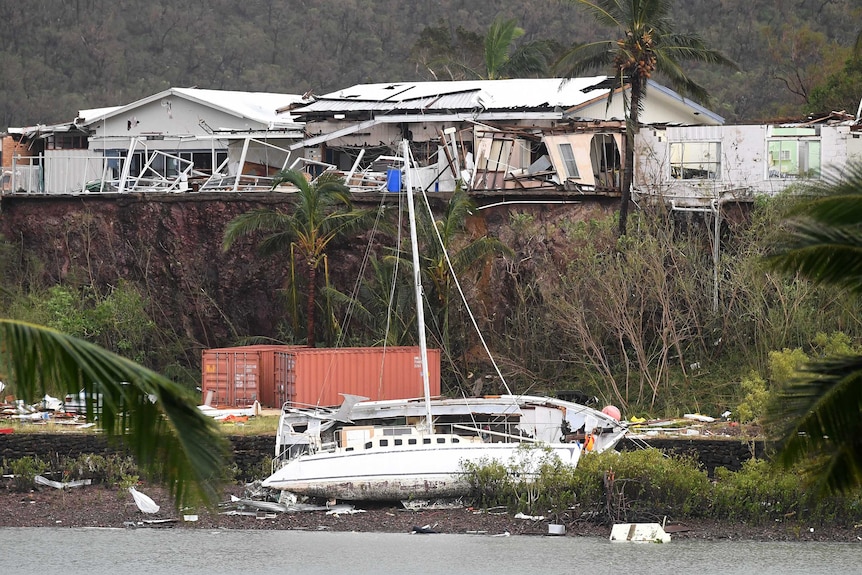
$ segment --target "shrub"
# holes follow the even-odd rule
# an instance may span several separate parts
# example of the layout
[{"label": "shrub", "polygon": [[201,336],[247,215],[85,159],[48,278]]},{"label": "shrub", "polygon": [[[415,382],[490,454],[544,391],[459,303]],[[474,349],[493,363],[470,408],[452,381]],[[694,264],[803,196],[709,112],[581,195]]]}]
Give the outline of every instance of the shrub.
[{"label": "shrub", "polygon": [[44,473],[49,468],[48,464],[37,457],[26,456],[16,460],[11,461],[8,465],[9,469],[13,475],[13,485],[16,491],[27,491],[33,488],[35,477]]}]

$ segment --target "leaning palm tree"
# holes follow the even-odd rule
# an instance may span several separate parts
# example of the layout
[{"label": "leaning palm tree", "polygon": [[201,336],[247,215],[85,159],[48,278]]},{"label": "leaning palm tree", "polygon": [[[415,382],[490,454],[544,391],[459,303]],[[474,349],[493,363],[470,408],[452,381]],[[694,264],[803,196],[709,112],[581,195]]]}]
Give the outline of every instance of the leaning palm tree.
[{"label": "leaning palm tree", "polygon": [[699,35],[676,33],[670,13],[672,2],[668,0],[567,0],[584,7],[600,24],[617,29],[620,35],[618,39],[576,45],[559,59],[554,68],[567,77],[576,77],[584,73],[607,68],[614,78],[609,95],[609,105],[616,89],[623,93],[626,124],[626,143],[620,206],[619,233],[625,236],[634,168],[634,141],[639,129],[640,114],[643,110],[647,88],[652,74],[658,73],[668,78],[673,88],[685,96],[701,99],[707,98],[706,90],[688,76],[683,69],[682,62],[700,62],[735,66],[718,51],[708,49]]},{"label": "leaning palm tree", "polygon": [[[310,183],[303,172],[295,170],[284,170],[275,175],[273,188],[283,183],[290,183],[298,190],[292,214],[270,209],[258,209],[237,216],[226,227],[223,242],[223,250],[228,250],[241,237],[263,232],[265,236],[258,245],[261,254],[267,256],[286,251],[290,253],[290,277],[295,278],[296,258],[304,262],[306,287],[306,342],[308,347],[315,347],[315,314],[318,270],[327,258],[327,250],[333,240],[355,228],[365,219],[367,212],[353,208],[348,188],[337,174],[326,172]],[[291,289],[296,291],[296,282],[291,280]],[[294,306],[293,315],[295,319],[298,315],[298,309]]]},{"label": "leaning palm tree", "polygon": [[[82,388],[87,397],[100,397],[98,422],[111,438],[121,438],[138,465],[166,483],[176,504],[180,506],[198,500],[214,504],[218,494],[216,488],[224,476],[227,450],[225,440],[219,435],[211,418],[202,414],[188,390],[152,371],[96,345],[45,327],[9,319],[0,319],[0,363],[7,371],[8,383],[12,383],[19,397],[32,399],[43,396],[49,389],[76,395]],[[89,416],[93,416],[92,407],[88,406]]]},{"label": "leaning palm tree", "polygon": [[[823,491],[840,491],[862,486],[862,355],[849,355],[815,360],[808,365],[804,375],[781,392],[780,401],[773,406],[770,419],[778,425],[781,440],[780,460],[788,466],[806,460],[810,471]],[[822,183],[809,185],[804,190],[813,196],[794,208],[788,221],[788,238],[767,261],[775,269],[799,275],[816,283],[844,288],[854,297],[862,296],[862,162],[849,167],[845,177],[828,176]]]}]

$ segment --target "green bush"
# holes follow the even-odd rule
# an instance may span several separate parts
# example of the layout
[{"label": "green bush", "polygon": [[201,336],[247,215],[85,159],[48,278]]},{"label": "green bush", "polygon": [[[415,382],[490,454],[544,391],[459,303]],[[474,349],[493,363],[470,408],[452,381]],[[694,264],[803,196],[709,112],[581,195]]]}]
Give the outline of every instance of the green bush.
[{"label": "green bush", "polygon": [[49,469],[49,465],[37,457],[26,456],[12,461],[8,464],[8,468],[13,476],[13,485],[16,491],[27,491],[33,488],[35,477],[44,473]]},{"label": "green bush", "polygon": [[137,474],[137,465],[131,457],[117,454],[105,456],[97,454],[83,454],[75,458],[67,458],[62,461],[64,476],[70,479],[91,479],[93,483],[103,483],[107,485],[119,484],[127,476]]},{"label": "green bush", "polygon": [[803,521],[824,524],[853,524],[858,522],[862,505],[862,492],[822,498],[806,486],[803,473],[784,471],[764,460],[748,460],[737,473],[719,467],[713,479],[689,456],[665,456],[660,450],[648,449],[633,452],[592,454],[582,457],[576,469],[562,464],[554,457],[545,458],[534,475],[523,474],[517,465],[505,465],[498,462],[466,467],[474,504],[482,507],[505,506],[512,512],[566,516],[573,520],[586,519],[614,522],[660,521],[666,517],[676,521],[688,518],[711,518],[756,524],[775,521]]},{"label": "green bush", "polygon": [[716,481],[712,491],[711,517],[757,524],[767,522],[793,520],[822,523],[840,523],[847,524],[857,522],[862,504],[862,493],[857,492],[827,497],[818,497],[815,490],[811,489],[804,474],[795,470],[785,471],[768,461],[752,459],[744,463],[741,470],[734,472],[721,468],[716,470]]}]

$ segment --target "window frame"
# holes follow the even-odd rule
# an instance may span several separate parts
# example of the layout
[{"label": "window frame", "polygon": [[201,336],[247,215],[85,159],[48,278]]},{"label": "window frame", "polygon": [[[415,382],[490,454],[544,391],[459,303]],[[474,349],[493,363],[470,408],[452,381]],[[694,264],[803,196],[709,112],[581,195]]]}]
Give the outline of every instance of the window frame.
[{"label": "window frame", "polygon": [[[713,181],[721,179],[722,168],[721,155],[721,142],[717,140],[692,140],[690,141],[679,141],[669,142],[668,154],[669,176],[670,180],[685,181]],[[700,153],[687,151],[685,147],[700,148],[704,151]],[[691,154],[695,158],[686,158]]]}]

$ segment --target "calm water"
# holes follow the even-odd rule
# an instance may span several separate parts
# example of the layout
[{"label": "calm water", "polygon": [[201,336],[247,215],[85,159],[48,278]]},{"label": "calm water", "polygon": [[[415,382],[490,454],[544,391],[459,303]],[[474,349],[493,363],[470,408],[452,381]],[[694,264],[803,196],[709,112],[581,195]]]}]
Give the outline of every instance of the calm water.
[{"label": "calm water", "polygon": [[862,574],[862,543],[788,543],[673,541],[667,545],[614,543],[598,538],[564,537],[495,537],[479,535],[428,535],[278,531],[208,531],[204,530],[0,528],[0,571],[5,575],[29,573],[102,575],[107,573],[156,575],[217,574],[388,574],[408,575],[505,574],[575,574],[596,575],[632,573],[651,574],[696,574],[709,572],[719,574]]}]

